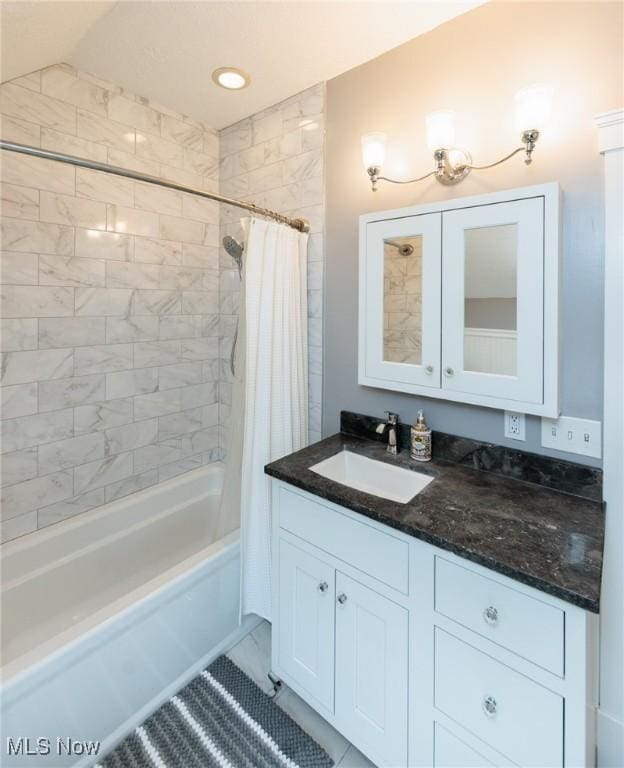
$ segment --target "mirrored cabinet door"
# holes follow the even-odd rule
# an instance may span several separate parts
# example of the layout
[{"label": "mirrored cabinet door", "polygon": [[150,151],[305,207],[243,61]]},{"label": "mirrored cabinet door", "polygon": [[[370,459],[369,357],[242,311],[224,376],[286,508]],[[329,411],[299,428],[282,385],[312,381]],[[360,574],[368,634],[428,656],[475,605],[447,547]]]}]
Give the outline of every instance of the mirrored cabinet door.
[{"label": "mirrored cabinet door", "polygon": [[361,253],[360,275],[365,278],[361,281],[360,382],[375,386],[404,389],[404,385],[440,387],[440,311],[441,229],[441,213],[435,213],[390,220],[372,222],[367,225],[365,248]]},{"label": "mirrored cabinet door", "polygon": [[442,311],[443,333],[442,356],[442,387],[446,390],[471,393],[526,402],[541,403],[543,398],[544,314],[544,229],[543,198],[539,197],[443,212],[443,250]]}]

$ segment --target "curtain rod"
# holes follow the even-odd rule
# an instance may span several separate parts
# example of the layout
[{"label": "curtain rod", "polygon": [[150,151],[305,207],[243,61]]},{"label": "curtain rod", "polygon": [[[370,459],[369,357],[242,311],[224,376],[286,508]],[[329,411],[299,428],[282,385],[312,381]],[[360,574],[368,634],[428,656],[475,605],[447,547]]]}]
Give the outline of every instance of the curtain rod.
[{"label": "curtain rod", "polygon": [[302,232],[309,232],[309,222],[303,218],[291,218],[285,215],[249,202],[241,201],[221,195],[138,172],[62,153],[46,150],[23,144],[0,140],[0,149],[4,150],[47,159],[107,173],[191,194],[247,210],[257,215],[273,219]]}]

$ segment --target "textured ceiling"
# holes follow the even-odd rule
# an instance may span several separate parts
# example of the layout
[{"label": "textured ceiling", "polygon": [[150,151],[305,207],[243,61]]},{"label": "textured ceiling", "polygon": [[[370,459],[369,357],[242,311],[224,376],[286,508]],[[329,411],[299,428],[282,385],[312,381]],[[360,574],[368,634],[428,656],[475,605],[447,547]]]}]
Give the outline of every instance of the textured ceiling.
[{"label": "textured ceiling", "polygon": [[115,6],[115,2],[0,2],[1,55],[0,56],[1,80],[6,81],[53,64],[66,62],[78,43],[95,23]]},{"label": "textured ceiling", "polygon": [[[2,3],[7,8],[2,16],[3,80],[62,60],[207,123],[218,129],[279,101],[315,83],[332,78],[480,4],[483,0],[417,2],[382,0],[375,2],[316,1],[266,2],[125,1],[113,3],[73,2]],[[241,92],[227,92],[212,84],[211,71],[220,66],[237,66],[250,73],[253,84]]]}]

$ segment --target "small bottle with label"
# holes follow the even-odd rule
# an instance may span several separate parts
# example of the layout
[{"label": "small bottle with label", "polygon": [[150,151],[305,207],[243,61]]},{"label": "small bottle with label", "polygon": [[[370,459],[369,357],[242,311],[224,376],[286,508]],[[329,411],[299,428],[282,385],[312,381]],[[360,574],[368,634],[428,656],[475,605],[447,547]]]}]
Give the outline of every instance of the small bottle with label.
[{"label": "small bottle with label", "polygon": [[410,455],[413,460],[423,462],[432,460],[432,432],[425,420],[422,410],[419,410],[416,423],[411,428],[411,442]]}]

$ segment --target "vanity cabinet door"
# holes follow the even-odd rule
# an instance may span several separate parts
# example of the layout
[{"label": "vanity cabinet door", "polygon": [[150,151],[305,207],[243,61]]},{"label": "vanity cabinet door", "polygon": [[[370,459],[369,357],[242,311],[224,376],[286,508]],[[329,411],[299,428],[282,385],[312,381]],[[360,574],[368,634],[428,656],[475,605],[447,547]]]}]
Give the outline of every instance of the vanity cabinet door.
[{"label": "vanity cabinet door", "polygon": [[277,619],[280,667],[287,673],[306,691],[329,711],[333,711],[334,695],[334,659],[335,571],[331,566],[283,540],[279,540],[279,615]]},{"label": "vanity cabinet door", "polygon": [[360,256],[360,319],[359,380],[361,384],[407,391],[413,386],[440,388],[440,298],[441,252],[441,213],[433,213],[367,223],[363,235]]},{"label": "vanity cabinet door", "polygon": [[336,577],[336,719],[339,730],[361,750],[380,765],[407,766],[408,702],[408,614],[407,610],[338,571]]},{"label": "vanity cabinet door", "polygon": [[556,350],[544,350],[544,197],[535,197],[443,212],[442,349],[442,388],[447,391],[497,398],[508,401],[501,406],[509,407],[511,402],[541,404],[544,399],[544,354],[556,355]]}]

